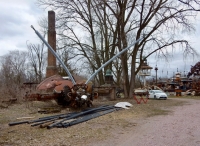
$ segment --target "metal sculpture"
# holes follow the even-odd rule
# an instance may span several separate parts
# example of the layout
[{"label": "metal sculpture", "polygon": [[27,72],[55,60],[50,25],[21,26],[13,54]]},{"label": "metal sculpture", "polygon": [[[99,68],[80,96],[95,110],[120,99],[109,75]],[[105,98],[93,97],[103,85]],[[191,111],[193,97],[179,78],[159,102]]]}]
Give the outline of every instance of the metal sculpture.
[{"label": "metal sculpture", "polygon": [[65,80],[60,76],[57,75],[50,77],[46,79],[37,86],[38,91],[39,90],[53,90],[53,93],[49,94],[38,94],[40,93],[27,95],[26,94],[26,98],[34,100],[45,100],[54,99],[56,100],[58,104],[66,106],[80,107],[85,104],[89,107],[93,105],[92,104],[93,99],[97,94],[93,92],[91,80],[96,74],[112,61],[122,54],[126,51],[144,38],[144,37],[139,39],[134,42],[129,46],[114,56],[104,64],[93,74],[89,77],[87,81],[80,80],[76,82],[71,74],[65,65],[53,49],[33,26],[30,27],[34,30],[37,35],[44,43],[50,50],[55,57],[56,57],[67,73],[70,79],[69,80]]}]

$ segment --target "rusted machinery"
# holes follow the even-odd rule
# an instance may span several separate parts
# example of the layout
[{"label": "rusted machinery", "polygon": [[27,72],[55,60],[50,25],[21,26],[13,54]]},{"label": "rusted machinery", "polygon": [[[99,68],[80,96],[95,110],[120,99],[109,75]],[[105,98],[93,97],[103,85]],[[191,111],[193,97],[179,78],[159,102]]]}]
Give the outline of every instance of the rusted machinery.
[{"label": "rusted machinery", "polygon": [[69,105],[75,107],[79,107],[85,104],[91,107],[93,98],[96,96],[93,92],[92,84],[90,80],[93,79],[96,74],[112,61],[120,55],[126,51],[134,45],[143,39],[144,38],[141,38],[137,40],[129,46],[114,56],[104,64],[94,73],[86,80],[88,81],[75,81],[73,77],[65,65],[61,60],[53,49],[45,40],[37,30],[32,26],[31,26],[40,39],[41,39],[51,52],[57,59],[63,67],[66,72],[67,72],[69,79],[70,80],[65,80],[60,76],[56,75],[48,78],[41,82],[37,87],[38,90],[48,90],[53,91],[53,93],[47,94],[48,93],[43,94],[39,93],[34,94],[26,95],[26,98],[34,100],[44,100],[55,99],[59,105]]},{"label": "rusted machinery", "polygon": [[24,97],[28,100],[34,100],[43,101],[50,100],[54,99],[58,104],[63,106],[80,107],[83,105],[86,105],[91,108],[93,99],[97,94],[92,92],[92,84],[90,81],[87,85],[82,81],[78,81],[74,86],[70,80],[66,80],[59,75],[55,75],[46,79],[39,84],[36,88],[38,92],[38,93],[33,94],[27,93]]}]

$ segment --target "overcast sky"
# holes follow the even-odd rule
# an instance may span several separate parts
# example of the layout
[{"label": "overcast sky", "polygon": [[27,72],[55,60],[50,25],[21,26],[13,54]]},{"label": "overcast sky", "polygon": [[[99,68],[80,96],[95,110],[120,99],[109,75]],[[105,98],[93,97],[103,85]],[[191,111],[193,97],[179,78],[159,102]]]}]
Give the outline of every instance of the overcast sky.
[{"label": "overcast sky", "polygon": [[0,56],[1,56],[7,53],[12,50],[25,50],[26,52],[26,41],[35,42],[39,39],[38,38],[33,31],[30,26],[32,25],[36,28],[39,28],[38,24],[38,20],[46,15],[47,16],[46,12],[43,10],[38,8],[35,4],[36,0],[0,0],[0,20],[1,24],[0,31],[0,48],[1,46]]},{"label": "overcast sky", "polygon": [[[39,8],[35,3],[38,0],[0,0],[0,20],[1,24],[0,31],[0,57],[8,53],[12,50],[22,50],[27,51],[26,45],[26,41],[30,41],[32,43],[36,43],[40,40],[38,38],[30,26],[33,25],[37,30],[39,29],[38,22],[39,19],[45,16],[47,17],[47,12]],[[190,57],[186,60],[184,59],[183,54],[179,51],[175,51],[173,57],[174,58],[170,58],[168,63],[163,60],[156,60],[153,56],[148,59],[149,65],[155,68],[156,64],[157,64],[159,76],[169,76],[174,73],[177,69],[181,72],[188,72],[190,68],[190,65],[193,65],[199,61],[199,59]],[[200,42],[200,17],[196,19],[196,30],[195,34],[186,35],[182,37],[189,39],[195,49],[200,53],[200,48],[199,50]],[[152,73],[155,74],[155,70],[153,68]]]}]

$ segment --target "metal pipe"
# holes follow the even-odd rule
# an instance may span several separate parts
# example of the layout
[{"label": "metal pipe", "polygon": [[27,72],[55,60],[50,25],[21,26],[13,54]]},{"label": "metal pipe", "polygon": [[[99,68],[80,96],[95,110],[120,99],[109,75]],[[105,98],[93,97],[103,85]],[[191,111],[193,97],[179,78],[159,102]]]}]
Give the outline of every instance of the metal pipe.
[{"label": "metal pipe", "polygon": [[[9,123],[9,126],[12,126],[26,123],[30,124],[31,123],[35,123],[30,126],[34,126],[43,125],[40,127],[43,127],[44,125],[49,129],[50,129],[54,127],[66,127],[74,125],[88,120],[105,114],[111,112],[109,111],[114,111],[122,108],[120,108],[113,106],[105,105],[107,106],[101,106],[96,108],[88,109],[87,109],[83,111],[78,113],[77,112],[71,113],[67,113],[69,114],[63,115],[63,114],[46,117],[40,118],[37,120],[27,121],[13,122]],[[79,118],[80,119],[75,119],[75,118]],[[49,124],[46,124],[47,123]]]},{"label": "metal pipe", "polygon": [[50,118],[46,117],[48,118],[41,118],[40,120],[40,118],[36,120],[29,121],[28,124],[40,122],[49,120],[57,118],[60,118],[58,117],[48,117]]},{"label": "metal pipe", "polygon": [[103,111],[104,110],[116,108],[113,106],[107,106],[105,107],[100,107],[94,108],[90,110],[86,110],[86,111],[75,114],[69,117],[64,118],[63,120],[56,122],[55,122],[52,124],[46,127],[49,129],[53,128],[54,127],[55,127],[65,121],[71,119],[83,116],[83,115],[90,114],[94,112]]},{"label": "metal pipe", "polygon": [[112,108],[114,109],[110,109],[103,111],[87,115],[76,120],[71,122],[58,125],[58,127],[62,127],[61,126],[65,128],[67,128],[67,127],[75,125],[89,120],[92,119],[96,118],[109,113],[113,112],[117,110],[117,108]]},{"label": "metal pipe", "polygon": [[143,39],[144,37],[137,40],[129,46],[124,49],[120,52],[114,56],[104,64],[96,71],[95,70],[95,74],[94,72],[86,82],[85,84],[87,84],[98,72],[112,61],[120,55],[124,53],[126,51],[131,47]]},{"label": "metal pipe", "polygon": [[31,27],[35,32],[37,35],[44,43],[50,50],[52,53],[58,60],[61,64],[67,73],[71,80],[74,85],[76,84],[76,83],[73,77],[65,65],[56,53],[53,49],[46,41],[36,29],[35,31],[35,29],[31,24]]},{"label": "metal pipe", "polygon": [[28,123],[28,121],[23,121],[19,122],[13,122],[9,123],[9,126],[12,126],[21,124]]},{"label": "metal pipe", "polygon": [[42,117],[38,119],[44,119],[49,120],[47,119],[58,118],[56,117],[61,118],[64,116],[65,117],[70,116],[74,114],[77,114],[79,112],[75,112],[73,113],[69,113],[61,114],[50,116]]},{"label": "metal pipe", "polygon": [[55,119],[55,118],[60,119],[72,116],[72,115],[77,114],[76,112],[74,113],[61,114],[57,115],[44,117],[40,118],[36,120],[33,120],[28,122],[29,124],[34,123],[45,121]]},{"label": "metal pipe", "polygon": [[59,118],[52,118],[54,119],[50,119],[43,121],[32,124],[31,126],[36,126],[41,125],[45,123],[57,120]]}]

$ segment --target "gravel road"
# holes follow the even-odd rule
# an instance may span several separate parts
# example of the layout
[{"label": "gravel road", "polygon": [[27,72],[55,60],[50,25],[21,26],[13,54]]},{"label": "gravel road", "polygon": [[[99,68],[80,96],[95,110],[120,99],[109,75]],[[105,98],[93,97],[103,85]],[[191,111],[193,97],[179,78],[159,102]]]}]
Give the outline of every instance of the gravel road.
[{"label": "gravel road", "polygon": [[122,134],[117,137],[108,139],[108,140],[100,142],[101,143],[96,143],[95,146],[105,146],[103,145],[112,146],[167,146],[200,146],[200,100],[186,99],[174,99],[177,100],[188,100],[187,104],[170,108],[171,112],[167,115],[157,116],[152,117],[143,119],[138,122],[137,126],[132,127],[126,132],[122,132]]}]

